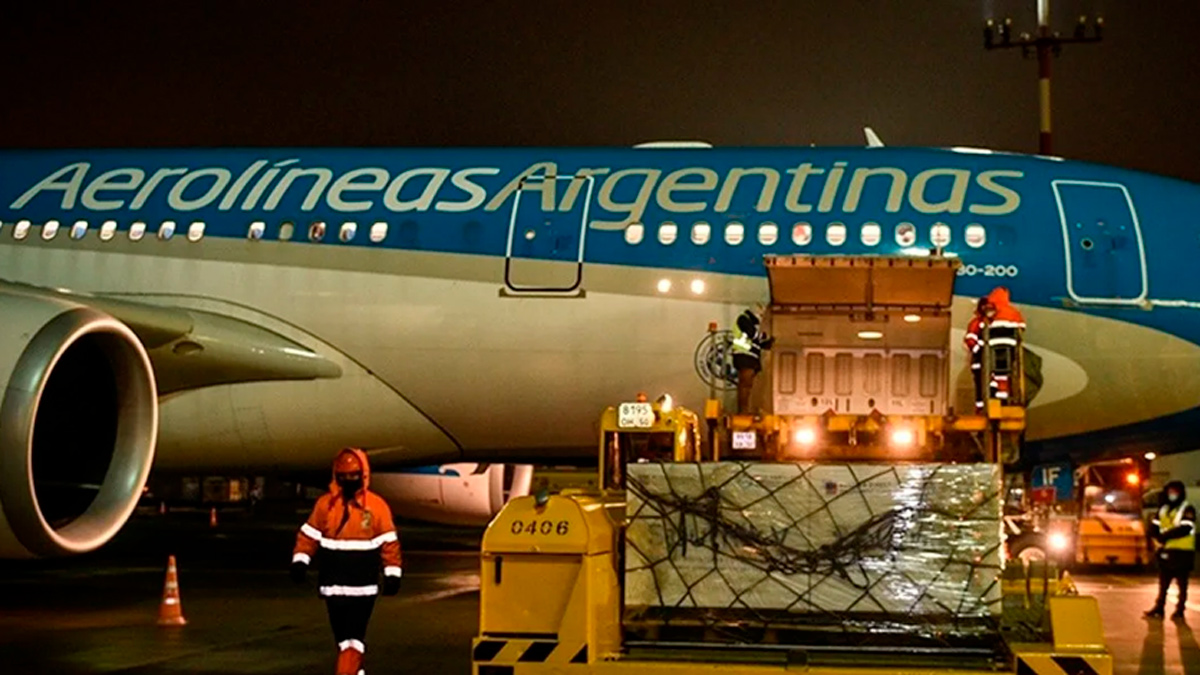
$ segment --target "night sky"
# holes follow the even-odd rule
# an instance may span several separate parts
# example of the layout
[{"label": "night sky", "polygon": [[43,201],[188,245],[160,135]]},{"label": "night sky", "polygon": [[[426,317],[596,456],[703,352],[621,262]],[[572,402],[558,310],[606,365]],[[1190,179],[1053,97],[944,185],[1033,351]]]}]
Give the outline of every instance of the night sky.
[{"label": "night sky", "polygon": [[[969,145],[1028,152],[1037,148],[1036,63],[1013,50],[987,52],[982,48],[981,22],[987,13],[1013,14],[1018,31],[1034,29],[1034,0],[796,0],[788,2],[645,0],[638,2],[449,2],[101,2],[65,4],[12,1],[0,8],[0,145],[11,147],[210,146],[529,146],[629,145],[644,140],[703,139],[718,145],[862,145],[862,125],[872,125],[889,145]],[[1106,38],[1101,44],[1070,46],[1055,62],[1055,154],[1200,180],[1200,5],[1195,0],[1056,0],[1055,26],[1069,34],[1080,11],[1104,13]]]}]

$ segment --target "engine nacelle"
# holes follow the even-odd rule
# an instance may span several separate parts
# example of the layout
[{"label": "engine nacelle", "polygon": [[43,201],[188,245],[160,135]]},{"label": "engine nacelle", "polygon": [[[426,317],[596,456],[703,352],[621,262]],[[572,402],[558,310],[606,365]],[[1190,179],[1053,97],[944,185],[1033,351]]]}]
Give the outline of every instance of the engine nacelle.
[{"label": "engine nacelle", "polygon": [[532,485],[533,467],[529,465],[513,465],[460,463],[426,467],[403,472],[372,473],[370,487],[388,502],[395,514],[402,517],[451,525],[486,526],[511,498],[529,494]]},{"label": "engine nacelle", "polygon": [[102,546],[117,533],[135,509],[153,461],[158,429],[158,400],[152,364],[140,340],[125,324],[88,306],[30,293],[0,298],[0,382],[5,386],[0,401],[0,558],[48,557],[84,553]]}]

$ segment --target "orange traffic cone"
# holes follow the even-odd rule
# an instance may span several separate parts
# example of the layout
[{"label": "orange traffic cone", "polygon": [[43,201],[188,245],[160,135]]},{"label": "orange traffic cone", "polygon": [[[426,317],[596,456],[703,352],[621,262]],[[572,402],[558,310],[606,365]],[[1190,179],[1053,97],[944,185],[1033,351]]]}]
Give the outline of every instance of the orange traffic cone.
[{"label": "orange traffic cone", "polygon": [[164,626],[181,626],[187,623],[182,613],[175,556],[171,554],[169,558],[162,600],[157,625]]},{"label": "orange traffic cone", "polygon": [[216,528],[218,525],[217,510],[214,506],[210,512],[210,528]]}]

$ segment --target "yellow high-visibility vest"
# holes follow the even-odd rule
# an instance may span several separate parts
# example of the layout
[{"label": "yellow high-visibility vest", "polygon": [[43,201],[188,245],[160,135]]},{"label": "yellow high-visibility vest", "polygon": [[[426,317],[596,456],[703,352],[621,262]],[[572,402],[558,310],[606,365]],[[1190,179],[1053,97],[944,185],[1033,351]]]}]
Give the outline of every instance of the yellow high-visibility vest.
[{"label": "yellow high-visibility vest", "polygon": [[745,354],[757,357],[760,355],[756,351],[751,337],[742,331],[739,327],[735,325],[732,330],[734,338],[732,342],[733,350],[733,354]]},{"label": "yellow high-visibility vest", "polygon": [[1183,520],[1184,512],[1191,506],[1185,501],[1173,510],[1167,504],[1161,507],[1158,514],[1159,531],[1164,532],[1183,525],[1189,526],[1190,533],[1186,536],[1170,540],[1163,545],[1163,549],[1195,552],[1195,527],[1194,522]]}]

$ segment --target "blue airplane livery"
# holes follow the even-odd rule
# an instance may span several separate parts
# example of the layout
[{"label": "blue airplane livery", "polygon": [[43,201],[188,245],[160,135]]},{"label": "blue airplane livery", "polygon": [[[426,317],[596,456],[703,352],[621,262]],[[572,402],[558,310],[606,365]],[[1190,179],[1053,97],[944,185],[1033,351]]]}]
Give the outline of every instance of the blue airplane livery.
[{"label": "blue airplane livery", "polygon": [[[769,299],[766,258],[787,255],[958,258],[951,320],[960,339],[978,297],[1004,285],[1028,320],[1027,346],[1041,357],[1044,383],[1030,409],[1026,453],[1044,459],[1192,450],[1191,430],[1200,420],[1200,288],[1190,272],[1200,251],[1200,185],[1114,167],[968,148],[319,149],[0,151],[0,338],[0,557],[56,556],[94,549],[108,540],[127,520],[151,466],[172,470],[319,470],[338,446],[363,446],[380,470],[373,483],[401,512],[448,522],[484,523],[512,496],[530,491],[530,463],[591,457],[599,410],[649,388],[696,407],[708,392],[693,359],[711,321],[727,328],[741,311]],[[946,355],[955,409],[972,405],[963,349]]]}]

